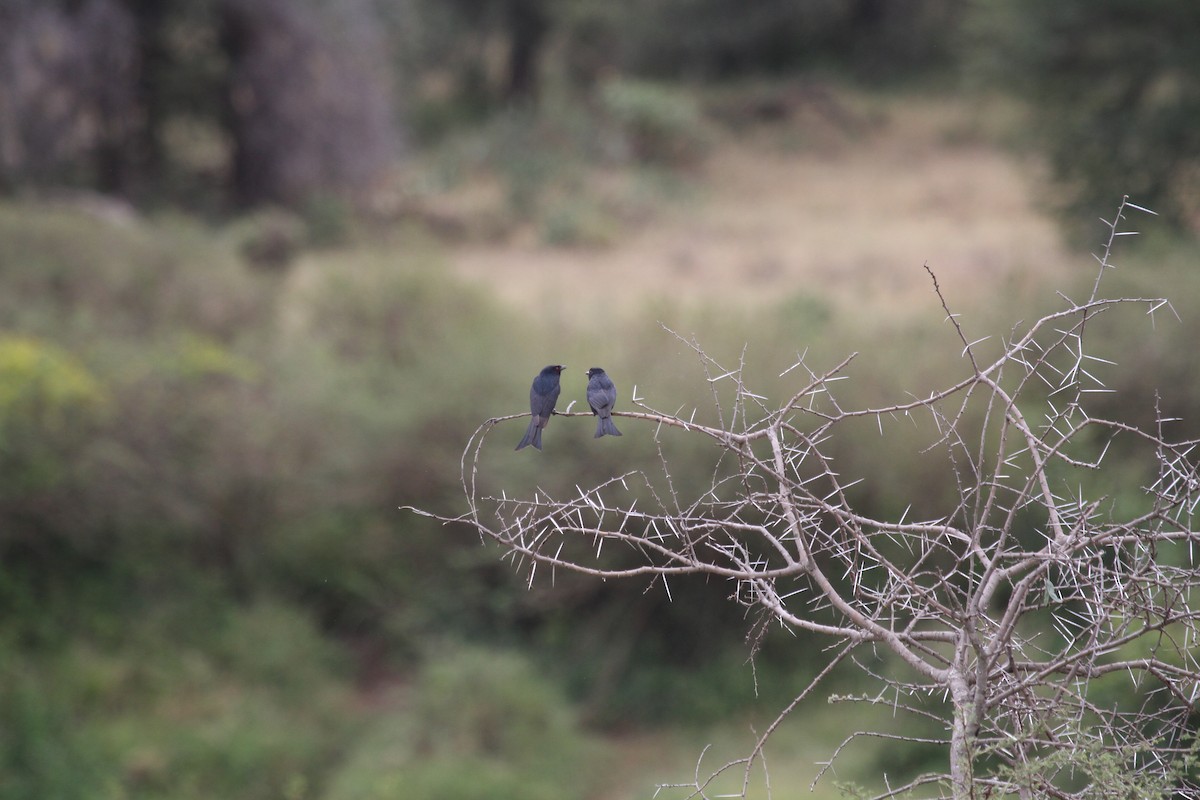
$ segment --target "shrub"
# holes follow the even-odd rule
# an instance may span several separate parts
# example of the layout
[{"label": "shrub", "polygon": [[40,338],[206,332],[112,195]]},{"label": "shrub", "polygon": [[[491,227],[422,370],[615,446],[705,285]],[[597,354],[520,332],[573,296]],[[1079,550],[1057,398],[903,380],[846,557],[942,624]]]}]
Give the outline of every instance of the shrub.
[{"label": "shrub", "polygon": [[33,661],[18,659],[6,652],[0,659],[0,669],[6,677],[0,684],[0,716],[6,721],[0,732],[0,796],[14,800],[36,800],[43,798],[70,800],[96,797],[96,787],[102,784],[106,773],[103,749],[80,732],[72,717],[72,710],[59,691],[41,675],[42,665]]},{"label": "shrub", "polygon": [[26,520],[26,524],[6,525],[0,539],[1,547],[22,531],[37,527],[38,509],[48,502],[52,506],[66,499],[52,495],[68,481],[88,435],[110,406],[109,392],[82,363],[63,349],[36,338],[16,335],[0,336],[0,516]]},{"label": "shrub", "polygon": [[615,80],[605,84],[601,93],[603,109],[619,129],[629,153],[638,161],[676,167],[692,166],[699,161],[707,149],[709,137],[697,103],[689,95],[662,85],[641,81]]},{"label": "shrub", "polygon": [[433,652],[414,687],[415,702],[409,713],[383,715],[331,782],[328,800],[374,800],[401,796],[411,800],[581,799],[588,796],[588,785],[598,777],[584,771],[590,746],[574,724],[565,696],[524,658],[514,653],[460,645]]},{"label": "shrub", "polygon": [[261,210],[238,223],[239,250],[251,266],[267,271],[283,271],[290,267],[298,256],[304,245],[304,224],[294,215],[279,209]]},{"label": "shrub", "polygon": [[155,331],[185,328],[227,340],[242,332],[268,308],[268,286],[247,272],[223,238],[192,222],[167,218],[154,227],[137,219],[118,224],[74,209],[0,205],[0,316],[14,328],[59,340],[77,338],[88,345],[106,343],[97,339],[144,336]]}]

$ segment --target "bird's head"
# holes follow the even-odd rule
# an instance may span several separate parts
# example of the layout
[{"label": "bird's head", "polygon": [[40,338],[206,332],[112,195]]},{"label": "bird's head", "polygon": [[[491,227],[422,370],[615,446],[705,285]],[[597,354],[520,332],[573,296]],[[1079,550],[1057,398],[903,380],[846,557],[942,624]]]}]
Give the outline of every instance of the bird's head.
[{"label": "bird's head", "polygon": [[589,379],[597,375],[601,375],[605,374],[604,369],[596,367],[591,367],[587,373],[587,376]]}]

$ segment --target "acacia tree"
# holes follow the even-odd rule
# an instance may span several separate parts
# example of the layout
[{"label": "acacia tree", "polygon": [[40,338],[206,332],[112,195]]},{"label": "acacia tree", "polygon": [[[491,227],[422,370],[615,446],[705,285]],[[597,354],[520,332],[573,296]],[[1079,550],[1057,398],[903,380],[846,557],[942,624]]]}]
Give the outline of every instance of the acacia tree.
[{"label": "acacia tree", "polygon": [[[1200,495],[1193,441],[1171,442],[1161,414],[1153,431],[1089,414],[1089,394],[1104,390],[1088,341],[1100,315],[1140,308],[1152,314],[1171,310],[1164,298],[1102,298],[1099,286],[1126,211],[1140,208],[1124,201],[1111,224],[1092,294],[1003,337],[996,357],[984,360],[987,344],[972,339],[933,281],[969,369],[962,380],[921,397],[875,408],[847,408],[834,391],[853,355],[830,369],[815,370],[801,358],[788,372],[804,376],[784,402],[773,404],[744,383],[741,368],[726,369],[690,340],[712,383],[733,382],[734,399],[713,426],[648,407],[617,415],[649,424],[657,441],[666,427],[711,440],[728,459],[700,496],[633,492],[631,485],[651,485],[651,470],[670,476],[675,465],[660,446],[660,461],[559,497],[540,489],[528,496],[480,494],[480,455],[495,425],[524,415],[490,418],[472,436],[462,458],[467,511],[454,519],[416,510],[449,523],[465,523],[503,547],[531,581],[559,569],[610,579],[703,574],[731,582],[733,599],[792,631],[833,640],[828,664],[764,731],[751,752],[683,786],[691,797],[710,797],[719,776],[740,771],[743,797],[770,736],[840,665],[860,669],[879,689],[863,698],[939,722],[944,734],[920,741],[944,748],[945,768],[882,791],[878,798],[924,793],[945,797],[1195,797],[1193,717],[1200,677],[1196,651],[1200,580],[1194,518]],[[857,509],[833,447],[845,427],[865,418],[883,430],[895,418],[925,416],[936,431],[926,445],[944,452],[958,505],[950,512],[930,519],[883,519]],[[1133,465],[1149,476],[1132,501],[1108,495]],[[886,671],[871,667],[881,650],[903,665]],[[830,762],[858,736],[885,735],[864,730],[836,747]],[[629,557],[614,564],[604,548],[624,550]]]}]

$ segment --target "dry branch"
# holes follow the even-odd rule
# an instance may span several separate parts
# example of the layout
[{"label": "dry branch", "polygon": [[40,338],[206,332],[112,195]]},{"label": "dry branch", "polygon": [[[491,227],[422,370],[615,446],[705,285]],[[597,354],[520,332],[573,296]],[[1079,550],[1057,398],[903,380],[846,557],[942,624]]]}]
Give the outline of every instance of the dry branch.
[{"label": "dry branch", "polygon": [[[539,566],[608,578],[705,574],[731,582],[735,599],[796,632],[840,642],[827,668],[768,728],[748,755],[697,776],[683,788],[690,797],[707,797],[716,777],[741,769],[743,797],[770,734],[837,664],[862,669],[898,711],[940,720],[945,730],[946,769],[879,793],[881,798],[929,790],[937,796],[1097,797],[1105,782],[1119,781],[1117,796],[1198,795],[1190,763],[1194,740],[1191,724],[1200,685],[1197,639],[1200,616],[1200,574],[1193,548],[1200,538],[1193,525],[1200,494],[1193,441],[1169,442],[1163,419],[1150,431],[1087,413],[1088,394],[1104,387],[1088,368],[1101,360],[1087,349],[1087,324],[1100,314],[1140,305],[1151,313],[1170,305],[1160,298],[1102,299],[1098,280],[1088,299],[1050,314],[1005,341],[1000,356],[986,362],[929,271],[937,294],[972,367],[969,377],[924,397],[875,408],[847,408],[836,398],[835,385],[853,355],[826,371],[813,370],[802,358],[782,372],[808,376],[777,408],[743,383],[742,367],[724,369],[694,340],[678,338],[694,351],[714,392],[718,425],[706,425],[638,403],[640,410],[613,413],[646,424],[659,445],[661,471],[670,479],[672,464],[658,437],[665,426],[709,439],[738,466],[733,476],[714,473],[710,488],[698,497],[659,496],[646,469],[634,469],[568,496],[480,496],[480,453],[493,426],[521,415],[487,419],[469,440],[461,464],[467,511],[443,522],[465,523],[500,545],[532,581]],[[944,516],[923,520],[872,518],[853,505],[829,441],[851,420],[905,415],[926,414],[939,432],[927,447],[946,451],[958,490],[958,506]],[[1096,456],[1094,444],[1121,435],[1150,452],[1140,506],[1129,511],[1078,476],[1101,474],[1111,466],[1107,443]],[[861,647],[886,650],[908,668],[879,675],[854,656]],[[1121,205],[1099,264],[1102,276],[1127,206]],[[714,390],[720,380],[734,383],[734,400],[724,407]],[[605,548],[626,550],[627,558],[608,559]]]}]

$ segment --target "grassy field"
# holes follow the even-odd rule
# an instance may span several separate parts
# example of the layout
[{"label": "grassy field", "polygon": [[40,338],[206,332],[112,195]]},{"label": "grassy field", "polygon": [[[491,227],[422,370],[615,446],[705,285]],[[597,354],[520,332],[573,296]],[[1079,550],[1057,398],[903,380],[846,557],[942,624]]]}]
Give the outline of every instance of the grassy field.
[{"label": "grassy field", "polygon": [[[932,310],[931,284],[922,265],[928,263],[952,298],[967,303],[994,296],[998,285],[1015,300],[1033,284],[1053,282],[1088,258],[1068,253],[1040,198],[1037,166],[998,146],[1012,113],[999,101],[968,102],[920,95],[883,98],[848,92],[828,92],[799,105],[788,123],[718,130],[709,157],[668,189],[646,187],[646,177],[598,169],[581,183],[580,193],[632,204],[620,234],[598,244],[562,247],[547,243],[536,227],[515,225],[489,241],[451,245],[448,265],[463,279],[482,286],[520,308],[570,307],[563,319],[589,324],[599,311],[639,311],[649,303],[735,305],[757,309],[801,293],[820,297],[851,313],[898,315]],[[463,215],[487,213],[504,195],[493,183],[466,181],[441,201]]]},{"label": "grassy field", "polygon": [[[822,703],[819,698],[802,713],[795,714],[774,733],[764,756],[747,769],[744,764],[733,765],[705,787],[709,797],[736,796],[745,789],[748,800],[768,800],[773,797],[804,797],[821,800],[847,797],[842,788],[851,785],[875,786],[879,781],[873,770],[887,741],[861,737],[846,747],[829,770],[823,768],[846,738],[860,730],[888,730],[887,715]],[[677,800],[691,796],[697,779],[702,782],[725,765],[748,754],[769,719],[746,718],[708,728],[681,732],[676,729],[612,738],[608,743],[618,779],[613,789],[598,796],[595,800],[645,800],[652,797]]]}]

